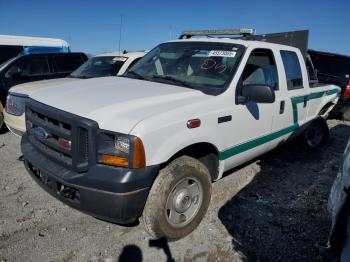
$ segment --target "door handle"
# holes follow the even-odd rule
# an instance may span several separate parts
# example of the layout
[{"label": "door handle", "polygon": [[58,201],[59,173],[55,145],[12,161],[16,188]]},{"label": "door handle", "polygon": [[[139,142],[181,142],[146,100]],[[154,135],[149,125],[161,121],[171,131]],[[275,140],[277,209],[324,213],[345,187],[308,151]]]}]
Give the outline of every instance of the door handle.
[{"label": "door handle", "polygon": [[281,101],[280,104],[280,109],[279,113],[282,114],[284,113],[285,107],[285,101]]},{"label": "door handle", "polygon": [[304,100],[303,108],[304,106],[304,109],[307,105],[308,99],[305,95]]}]

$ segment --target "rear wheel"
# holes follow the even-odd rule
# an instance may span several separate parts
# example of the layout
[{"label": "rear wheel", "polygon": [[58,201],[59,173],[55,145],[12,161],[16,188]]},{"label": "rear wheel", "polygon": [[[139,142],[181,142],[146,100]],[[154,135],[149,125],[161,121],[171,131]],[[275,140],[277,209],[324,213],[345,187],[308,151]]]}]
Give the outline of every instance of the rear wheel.
[{"label": "rear wheel", "polygon": [[211,179],[208,169],[199,161],[193,158],[187,156],[183,156],[176,159],[163,169],[159,173],[151,189],[142,215],[141,220],[145,228],[152,237],[156,238],[165,237],[169,240],[174,240],[179,239],[189,234],[199,225],[207,210],[211,199]]},{"label": "rear wheel", "polygon": [[305,144],[308,148],[313,149],[318,147],[329,139],[330,133],[329,135],[329,130],[328,126],[326,122],[323,118],[319,118],[315,120],[310,124],[310,125],[305,131],[304,135],[304,139],[303,139]]}]

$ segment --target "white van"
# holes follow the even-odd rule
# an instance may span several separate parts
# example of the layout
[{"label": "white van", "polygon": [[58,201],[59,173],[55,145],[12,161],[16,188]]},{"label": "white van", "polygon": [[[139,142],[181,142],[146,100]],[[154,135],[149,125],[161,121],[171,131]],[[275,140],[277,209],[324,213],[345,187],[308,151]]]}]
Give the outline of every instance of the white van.
[{"label": "white van", "polygon": [[0,64],[1,64],[12,58],[17,56],[20,54],[26,54],[42,52],[48,53],[46,52],[65,53],[70,52],[69,44],[65,41],[61,39],[48,38],[30,37],[24,36],[4,35],[0,35]]}]

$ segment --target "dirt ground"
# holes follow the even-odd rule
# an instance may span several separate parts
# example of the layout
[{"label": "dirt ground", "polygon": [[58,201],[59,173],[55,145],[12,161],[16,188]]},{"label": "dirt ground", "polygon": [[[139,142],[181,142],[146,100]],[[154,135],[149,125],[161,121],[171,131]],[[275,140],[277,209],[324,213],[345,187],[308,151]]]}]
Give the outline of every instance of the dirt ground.
[{"label": "dirt ground", "polygon": [[287,144],[232,172],[213,185],[213,194],[208,213],[199,227],[192,234],[176,242],[167,243],[164,239],[150,240],[141,225],[125,227],[104,222],[83,214],[66,206],[44,192],[27,174],[18,158],[20,156],[19,139],[8,133],[0,135],[0,262],[9,261],[174,261],[318,261],[317,244],[326,242],[330,225],[330,220],[326,208],[327,200],[330,188],[339,168],[340,159],[350,135],[350,122],[331,120],[327,122],[331,131],[331,140],[318,151],[307,151],[294,142]]}]

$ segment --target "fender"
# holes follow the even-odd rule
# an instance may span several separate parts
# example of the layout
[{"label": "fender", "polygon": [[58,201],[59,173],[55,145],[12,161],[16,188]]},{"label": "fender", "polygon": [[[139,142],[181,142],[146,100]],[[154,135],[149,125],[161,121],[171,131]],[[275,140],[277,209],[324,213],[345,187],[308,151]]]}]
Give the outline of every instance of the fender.
[{"label": "fender", "polygon": [[181,124],[181,128],[174,126],[168,127],[163,129],[155,130],[142,136],[141,136],[145,149],[147,166],[165,163],[180,151],[189,146],[199,143],[206,143],[210,144],[216,148],[218,153],[220,150],[220,145],[224,142],[220,140],[220,136],[212,136],[218,131],[208,125],[205,127],[203,123],[202,126],[198,128],[194,129],[185,129]]}]

